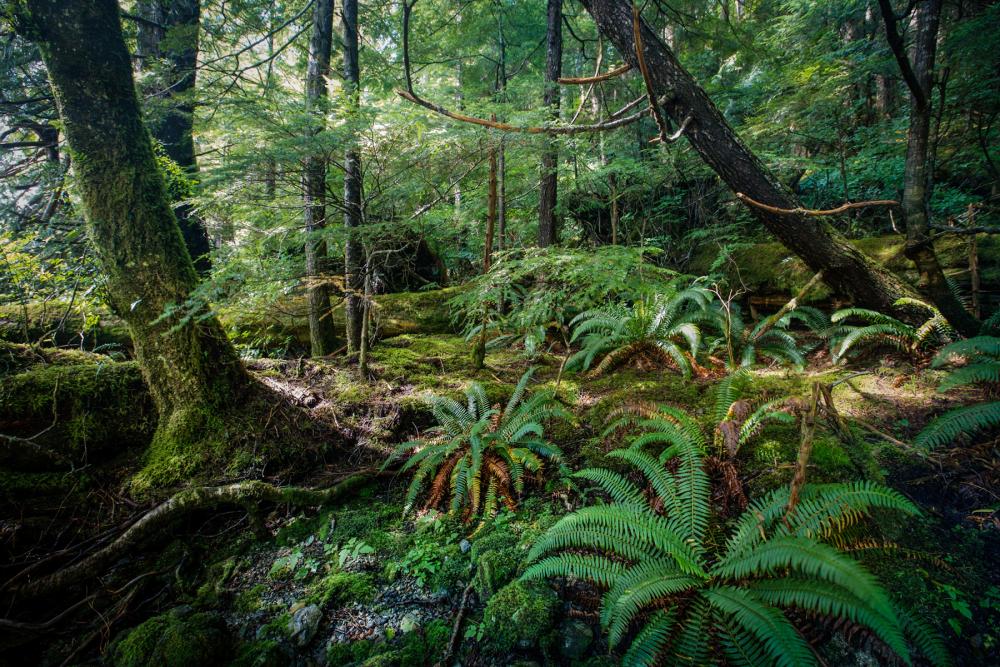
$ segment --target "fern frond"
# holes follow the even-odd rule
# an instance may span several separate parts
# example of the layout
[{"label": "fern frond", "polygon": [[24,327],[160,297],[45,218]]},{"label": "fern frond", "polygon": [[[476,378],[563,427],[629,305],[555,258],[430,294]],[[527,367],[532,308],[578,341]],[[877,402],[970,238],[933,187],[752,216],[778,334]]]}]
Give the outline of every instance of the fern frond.
[{"label": "fern frond", "polygon": [[781,667],[800,667],[816,664],[815,656],[807,643],[780,611],[767,605],[746,590],[730,586],[717,586],[705,591],[704,596],[712,606],[731,616],[733,620],[761,642],[767,650],[773,663]]},{"label": "fern frond", "polygon": [[971,434],[1000,425],[1000,402],[987,402],[954,409],[938,417],[928,424],[917,436],[915,440],[916,445],[925,448],[932,448],[950,443],[963,434]]},{"label": "fern frond", "polygon": [[554,577],[569,577],[589,581],[605,587],[611,586],[624,569],[624,565],[603,556],[588,554],[562,553],[555,556],[548,557],[528,567],[522,576],[523,580],[530,580]]}]

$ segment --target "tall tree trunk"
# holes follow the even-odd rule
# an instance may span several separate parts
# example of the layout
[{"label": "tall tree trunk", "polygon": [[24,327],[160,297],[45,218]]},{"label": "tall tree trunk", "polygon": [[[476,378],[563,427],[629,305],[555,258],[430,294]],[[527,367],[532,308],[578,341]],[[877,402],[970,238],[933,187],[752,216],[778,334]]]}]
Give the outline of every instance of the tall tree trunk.
[{"label": "tall tree trunk", "polygon": [[[541,160],[540,171],[539,224],[538,243],[539,247],[545,247],[558,243],[558,233],[555,211],[557,203],[558,165],[558,144],[554,138],[547,137]],[[562,22],[561,0],[548,0],[546,49],[546,64],[543,103],[553,118],[558,116],[560,92],[557,80],[561,76],[562,44],[561,26]]]},{"label": "tall tree trunk", "polygon": [[[346,270],[345,283],[347,292],[346,307],[346,331],[349,351],[360,351],[363,319],[363,304],[365,252],[357,230],[362,222],[362,172],[361,157],[356,138],[353,136],[345,155],[344,198],[345,213],[344,218],[347,234],[345,246],[345,264]],[[360,92],[360,77],[358,55],[358,0],[342,0],[345,91],[352,117],[356,118]]]},{"label": "tall tree trunk", "polygon": [[[931,102],[934,66],[941,9],[941,0],[925,0],[915,4],[913,20],[916,34],[909,59],[913,76],[907,79],[919,89],[910,91],[910,119],[904,175],[904,188],[902,201],[906,230],[905,254],[917,267],[920,277],[919,284],[950,323],[964,335],[975,335],[979,329],[979,322],[964,307],[950,289],[935,251],[931,235],[929,201],[933,175],[930,168],[930,131],[932,106]],[[891,29],[889,39],[894,49],[901,49],[901,43],[893,40]],[[883,19],[887,22],[897,20],[883,9]],[[905,54],[897,53],[897,59],[906,58]]]},{"label": "tall tree trunk", "polygon": [[[336,347],[336,333],[330,313],[330,297],[326,278],[328,258],[327,243],[317,238],[317,232],[326,226],[326,160],[324,155],[313,155],[306,159],[303,180],[304,225],[307,236],[305,247],[305,271],[307,283],[310,339],[312,356],[317,357],[331,354]],[[314,136],[325,128],[328,97],[327,82],[330,70],[334,0],[316,0],[313,10],[313,20],[308,59],[306,83],[306,108],[314,117],[309,133]]]},{"label": "tall tree trunk", "polygon": [[142,119],[115,1],[27,0],[23,14],[15,17],[16,26],[40,46],[73,158],[74,180],[83,201],[87,231],[95,248],[113,310],[128,324],[137,356],[160,416],[148,463],[183,470],[211,447],[227,444],[223,416],[242,402],[251,382],[216,318],[184,318],[170,313],[171,306],[185,303],[197,283],[197,276],[172,211],[154,157],[149,134]]},{"label": "tall tree trunk", "polygon": [[[491,140],[489,148],[489,162],[487,214],[484,243],[483,266],[483,275],[487,274],[491,267],[497,211],[497,201],[498,197],[497,188],[497,152],[496,147]],[[474,368],[479,369],[484,367],[486,354],[487,334],[487,310],[490,304],[484,304],[484,310],[481,331],[473,355]],[[492,119],[495,120],[495,113]]]},{"label": "tall tree trunk", "polygon": [[[136,14],[145,20],[137,21],[137,61],[139,70],[155,72],[162,69],[163,76],[143,93],[156,97],[165,108],[161,112],[150,114],[147,119],[153,137],[162,144],[165,153],[191,177],[198,171],[193,138],[194,92],[199,44],[200,0],[139,0],[136,4]],[[174,209],[188,250],[199,272],[206,273],[211,269],[209,236],[203,222],[189,203],[179,203]]]},{"label": "tall tree trunk", "polygon": [[[642,36],[655,94],[665,100],[663,107],[678,126],[691,116],[685,133],[692,146],[709,166],[736,192],[744,193],[756,201],[781,209],[793,209],[799,205],[794,197],[741,141],[706,94],[652,30],[643,21]],[[752,214],[790,250],[801,258],[814,271],[824,270],[824,279],[831,287],[851,297],[860,305],[888,312],[898,311],[893,304],[899,297],[914,294],[905,283],[859,251],[818,218],[791,214],[777,214],[752,206]],[[637,67],[632,25],[631,1],[626,0],[579,0],[595,20],[601,33],[613,42],[626,61]]]}]

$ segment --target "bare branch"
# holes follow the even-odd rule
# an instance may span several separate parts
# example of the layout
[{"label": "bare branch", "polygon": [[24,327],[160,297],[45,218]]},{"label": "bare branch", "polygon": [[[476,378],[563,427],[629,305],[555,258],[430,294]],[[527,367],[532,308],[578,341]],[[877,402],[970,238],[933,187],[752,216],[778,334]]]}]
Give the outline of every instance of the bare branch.
[{"label": "bare branch", "polygon": [[846,203],[834,209],[818,210],[801,208],[785,209],[772,206],[759,202],[738,191],[735,196],[742,201],[752,206],[775,214],[784,215],[827,216],[839,214],[849,210],[874,206],[885,206],[896,207],[900,205],[898,201],[892,200],[874,200],[850,203]]},{"label": "bare branch", "polygon": [[652,81],[644,54],[644,47],[641,36],[641,22],[639,6],[632,2],[633,30],[637,62],[646,88],[649,104],[650,114],[656,123],[659,131],[659,140],[665,143],[669,142],[667,132],[667,125],[659,109],[653,87]]},{"label": "bare branch", "polygon": [[564,77],[557,79],[558,84],[573,85],[586,85],[605,81],[616,77],[626,73],[632,69],[631,65],[625,64],[608,72],[589,77]]}]

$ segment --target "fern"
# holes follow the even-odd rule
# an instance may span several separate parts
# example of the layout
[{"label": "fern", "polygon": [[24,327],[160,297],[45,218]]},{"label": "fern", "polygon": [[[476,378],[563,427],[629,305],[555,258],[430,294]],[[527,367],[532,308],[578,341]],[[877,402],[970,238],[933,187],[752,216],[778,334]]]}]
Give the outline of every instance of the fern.
[{"label": "fern", "polygon": [[739,304],[716,302],[706,312],[706,320],[719,334],[708,343],[709,354],[723,354],[727,368],[731,370],[753,367],[763,357],[780,364],[787,364],[799,369],[805,366],[805,360],[797,340],[787,331],[793,320],[797,320],[811,329],[818,330],[827,328],[827,320],[820,311],[810,308],[796,308],[776,321],[765,318],[752,327],[746,326]]},{"label": "fern", "polygon": [[466,391],[464,404],[449,397],[432,396],[428,399],[438,424],[428,432],[428,437],[400,444],[382,468],[411,451],[401,471],[415,470],[404,502],[404,513],[412,511],[422,492],[425,496],[424,507],[431,508],[446,504],[452,513],[463,512],[466,520],[482,514],[486,519],[495,515],[501,502],[513,507],[515,497],[524,491],[525,471],[536,473],[542,470],[544,460],[560,462],[563,457],[558,447],[544,440],[544,421],[553,418],[564,418],[568,416],[549,392],[525,396],[533,371],[529,370],[520,379],[502,410],[499,405],[490,406],[484,387],[473,382]]},{"label": "fern", "polygon": [[[898,307],[922,311],[928,314],[928,318],[918,327],[914,327],[891,316],[871,310],[860,308],[848,308],[837,311],[830,318],[832,323],[840,325],[829,335],[833,361],[838,362],[854,351],[891,347],[911,357],[918,357],[924,350],[947,343],[956,338],[956,333],[941,313],[934,306],[912,298],[901,298],[893,304]],[[851,319],[864,322],[859,326],[842,324]]]},{"label": "fern", "polygon": [[[731,665],[816,665],[814,653],[783,610],[796,609],[865,626],[909,665],[908,635],[935,664],[947,664],[949,658],[927,631],[899,614],[876,579],[859,563],[829,543],[877,507],[916,514],[916,507],[895,491],[867,482],[804,486],[794,512],[787,513],[789,488],[779,489],[753,504],[735,523],[733,531],[722,547],[709,531],[710,497],[703,453],[705,439],[690,416],[677,409],[664,408],[655,413],[648,411],[633,423],[643,431],[628,448],[614,451],[610,455],[633,467],[646,482],[646,491],[623,474],[601,469],[586,469],[575,476],[593,482],[610,497],[610,504],[585,507],[562,518],[533,545],[524,579],[568,577],[590,581],[604,589],[600,618],[611,648],[623,647],[622,665],[709,664],[713,647]],[[733,382],[719,391],[731,399]]]},{"label": "fern", "polygon": [[[944,392],[959,387],[971,385],[985,385],[995,393],[1000,386],[1000,338],[989,336],[980,336],[955,342],[940,349],[931,363],[935,367],[949,366],[961,362],[965,363],[952,369],[938,386],[938,391]],[[1000,402],[990,401],[960,407],[949,411],[931,421],[917,436],[915,442],[919,447],[932,448],[950,443],[962,435],[971,435],[1000,425]]]},{"label": "fern", "polygon": [[651,367],[676,366],[686,378],[692,371],[691,360],[697,355],[701,341],[701,331],[698,324],[711,296],[708,290],[696,286],[640,300],[630,307],[615,305],[583,312],[570,322],[573,328],[572,341],[582,340],[582,348],[567,361],[567,368],[590,369],[596,360],[601,359],[592,373],[597,376],[618,366],[630,363]]}]

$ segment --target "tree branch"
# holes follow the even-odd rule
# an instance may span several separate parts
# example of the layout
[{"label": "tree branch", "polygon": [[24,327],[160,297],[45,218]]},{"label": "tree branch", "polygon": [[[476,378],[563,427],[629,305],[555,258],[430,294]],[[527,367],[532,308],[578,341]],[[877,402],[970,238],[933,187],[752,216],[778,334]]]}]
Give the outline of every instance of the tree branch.
[{"label": "tree branch", "polygon": [[759,202],[740,192],[736,192],[736,197],[747,204],[765,211],[776,214],[783,215],[826,216],[839,214],[849,210],[874,206],[900,206],[899,202],[894,200],[874,200],[850,203],[846,203],[834,209],[818,210],[801,208],[785,209],[772,206]]},{"label": "tree branch", "polygon": [[589,77],[562,77],[556,80],[559,84],[572,85],[584,85],[601,82],[608,80],[629,72],[633,68],[628,63],[605,73]]},{"label": "tree branch", "polygon": [[919,109],[925,109],[928,103],[926,92],[921,87],[913,70],[909,59],[905,51],[905,46],[897,28],[897,18],[892,8],[890,0],[878,0],[885,28],[887,40],[891,50],[898,64],[903,77]]},{"label": "tree branch", "polygon": [[[659,134],[658,138],[660,142],[669,143],[667,125],[659,109],[653,87],[651,76],[645,59],[643,42],[641,36],[641,20],[639,7],[633,1],[632,6],[633,30],[637,62],[646,88],[650,113],[658,128]],[[685,130],[683,125],[681,131]]]}]

